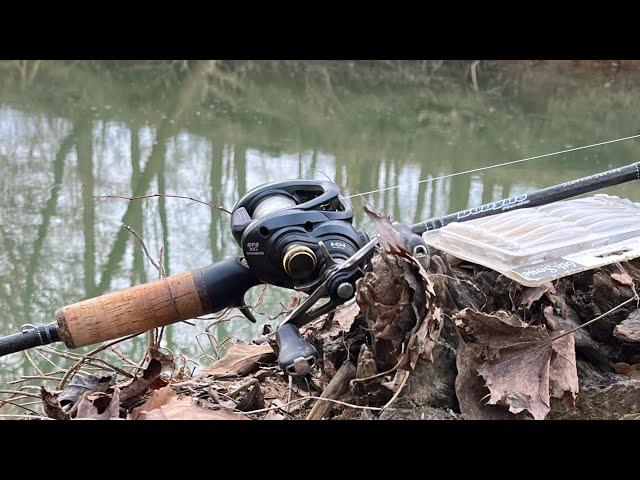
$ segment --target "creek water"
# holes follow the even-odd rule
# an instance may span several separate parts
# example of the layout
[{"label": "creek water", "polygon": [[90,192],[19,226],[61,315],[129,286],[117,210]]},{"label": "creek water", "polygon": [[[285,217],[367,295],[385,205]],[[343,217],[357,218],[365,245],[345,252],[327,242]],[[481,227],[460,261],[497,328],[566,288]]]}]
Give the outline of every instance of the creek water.
[{"label": "creek water", "polygon": [[[229,230],[229,216],[221,210],[188,200],[162,197],[131,201],[98,195],[128,196],[161,193],[186,196],[229,208],[248,190],[270,180],[329,177],[353,194],[402,183],[401,187],[364,197],[380,211],[410,223],[640,160],[640,139],[416,185],[417,180],[640,133],[640,73],[589,69],[479,65],[475,88],[466,65],[423,61],[410,78],[369,62],[359,76],[360,67],[318,63],[257,66],[227,70],[212,62],[179,66],[150,62],[114,62],[85,64],[81,62],[0,63],[0,335],[17,332],[24,324],[49,323],[59,306],[157,278],[158,273],[123,223],[137,230],[156,259],[161,251],[168,275],[240,253]],[[276,327],[282,316],[274,320],[292,293],[269,287],[256,311],[259,321],[255,326],[238,315],[208,328],[211,335],[199,335],[212,321],[172,325],[165,330],[163,346],[185,356],[187,369],[212,362],[212,343],[238,338],[247,342],[260,333],[266,323]],[[22,375],[38,375],[36,367],[46,372],[74,361],[30,352],[30,359],[23,352],[0,359],[0,389],[17,388],[8,382]],[[139,361],[147,347],[145,336],[121,344],[121,352]],[[608,188],[606,192],[640,201],[640,183]],[[363,196],[352,199],[358,227],[373,229],[362,213]],[[44,380],[34,379],[25,383],[38,387]],[[254,302],[259,293],[252,291],[247,301]]]}]

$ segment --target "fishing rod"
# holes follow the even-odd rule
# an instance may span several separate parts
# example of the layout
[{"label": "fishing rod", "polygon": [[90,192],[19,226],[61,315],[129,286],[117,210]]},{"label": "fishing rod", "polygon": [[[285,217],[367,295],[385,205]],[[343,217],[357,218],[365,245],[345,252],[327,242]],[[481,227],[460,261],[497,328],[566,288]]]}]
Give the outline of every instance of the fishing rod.
[{"label": "fishing rod", "polygon": [[[64,306],[56,312],[56,321],[46,325],[24,329],[19,333],[0,338],[0,356],[60,341],[71,349],[136,334],[173,323],[236,306],[250,322],[256,321],[250,309],[245,305],[244,295],[253,285],[268,284],[301,291],[309,295],[287,316],[276,332],[279,366],[292,375],[302,375],[311,370],[317,359],[317,349],[301,337],[298,328],[354,297],[356,280],[361,277],[378,243],[378,239],[352,227],[353,208],[334,182],[309,180],[293,180],[270,183],[253,189],[238,201],[232,210],[231,221],[232,235],[243,251],[243,256],[229,258],[204,267]],[[442,227],[453,222],[462,222],[517,209],[534,207],[577,196],[607,187],[640,179],[640,161],[632,164],[592,175],[411,225],[394,224],[415,251],[425,245],[420,236],[424,232]],[[312,310],[313,305],[327,297],[328,302]]]}]

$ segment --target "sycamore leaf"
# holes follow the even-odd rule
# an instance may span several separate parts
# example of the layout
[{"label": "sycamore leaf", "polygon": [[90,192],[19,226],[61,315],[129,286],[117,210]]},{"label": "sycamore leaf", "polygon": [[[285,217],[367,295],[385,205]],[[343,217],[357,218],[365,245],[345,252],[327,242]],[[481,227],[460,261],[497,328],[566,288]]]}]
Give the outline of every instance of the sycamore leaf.
[{"label": "sycamore leaf", "polygon": [[514,417],[507,410],[500,406],[496,405],[486,405],[483,399],[486,399],[486,388],[482,379],[478,374],[478,370],[481,365],[481,352],[482,348],[474,344],[468,344],[461,340],[457,348],[456,359],[457,375],[455,381],[455,386],[456,396],[462,413],[465,419],[476,420],[506,420]]},{"label": "sycamore leaf", "polygon": [[574,402],[578,391],[578,380],[576,366],[574,341],[572,335],[566,335],[554,341],[562,332],[554,332],[553,338],[543,326],[525,324],[515,317],[507,319],[500,316],[483,314],[466,308],[458,314],[459,324],[464,330],[478,362],[477,373],[482,377],[489,392],[487,404],[507,406],[511,413],[518,414],[526,410],[535,419],[544,419],[550,409],[550,397],[561,398],[569,402]]}]

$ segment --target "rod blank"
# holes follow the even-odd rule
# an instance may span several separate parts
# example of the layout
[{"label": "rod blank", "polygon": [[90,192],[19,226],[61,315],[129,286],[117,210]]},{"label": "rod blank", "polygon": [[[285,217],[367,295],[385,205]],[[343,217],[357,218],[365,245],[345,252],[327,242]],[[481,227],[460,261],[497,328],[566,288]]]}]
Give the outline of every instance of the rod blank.
[{"label": "rod blank", "polygon": [[514,196],[469,209],[417,223],[411,226],[413,232],[420,235],[426,231],[437,229],[454,222],[461,222],[493,215],[512,210],[540,206],[598,190],[604,188],[640,179],[640,161],[629,165],[602,172],[535,191]]}]

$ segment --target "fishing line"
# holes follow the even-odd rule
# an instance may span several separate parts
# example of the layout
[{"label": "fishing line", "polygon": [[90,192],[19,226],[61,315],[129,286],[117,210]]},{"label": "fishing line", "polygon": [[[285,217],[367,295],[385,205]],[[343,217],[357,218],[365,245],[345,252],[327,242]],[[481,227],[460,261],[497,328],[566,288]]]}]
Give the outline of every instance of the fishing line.
[{"label": "fishing line", "polygon": [[427,182],[431,182],[466,174],[478,172],[500,167],[516,164],[542,158],[586,149],[605,145],[632,139],[639,138],[640,134],[634,135],[596,143],[543,154],[516,160],[467,170],[432,178],[421,180],[414,183],[392,186],[341,197],[348,199],[356,197],[365,196],[371,194],[410,186]]}]

